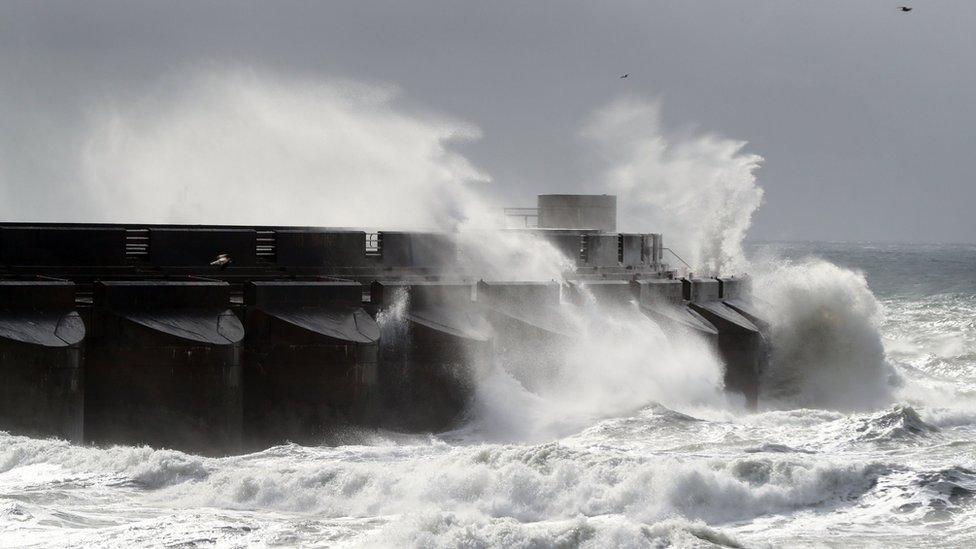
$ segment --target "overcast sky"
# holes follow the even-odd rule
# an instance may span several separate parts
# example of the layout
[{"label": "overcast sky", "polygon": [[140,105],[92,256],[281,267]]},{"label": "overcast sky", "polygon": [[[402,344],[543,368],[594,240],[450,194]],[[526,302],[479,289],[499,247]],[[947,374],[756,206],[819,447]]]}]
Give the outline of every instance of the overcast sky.
[{"label": "overcast sky", "polygon": [[[461,153],[492,178],[493,191],[514,205],[531,205],[537,192],[601,191],[594,181],[599,176],[580,133],[590,113],[624,96],[659,100],[665,124],[749,141],[745,151],[766,159],[758,174],[766,202],[755,218],[750,238],[976,242],[976,177],[976,1],[893,1],[673,0],[558,2],[356,0],[347,2],[158,2],[153,5],[98,2],[3,2],[0,7],[0,198],[19,218],[50,217],[73,208],[72,199],[60,198],[59,185],[67,185],[66,158],[77,145],[87,116],[101,103],[134,98],[162,86],[179,88],[181,70],[240,66],[300,78],[348,79],[398,87],[398,104],[466,122],[481,129],[481,138],[458,146]],[[895,10],[903,2],[916,5],[910,14]]]}]

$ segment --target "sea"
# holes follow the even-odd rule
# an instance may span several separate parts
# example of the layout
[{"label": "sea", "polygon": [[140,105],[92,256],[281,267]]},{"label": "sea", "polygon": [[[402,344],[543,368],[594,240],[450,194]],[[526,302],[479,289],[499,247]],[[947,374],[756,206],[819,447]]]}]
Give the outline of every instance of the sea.
[{"label": "sea", "polygon": [[758,307],[768,315],[771,349],[758,411],[715,389],[721,365],[699,346],[678,346],[639,335],[654,328],[641,325],[580,340],[581,358],[556,389],[534,387],[502,363],[480,389],[465,422],[451,432],[419,435],[357,430],[317,447],[288,444],[241,456],[212,458],[141,446],[91,447],[0,433],[0,547],[14,547],[972,547],[976,546],[976,245],[754,242],[747,244]]}]

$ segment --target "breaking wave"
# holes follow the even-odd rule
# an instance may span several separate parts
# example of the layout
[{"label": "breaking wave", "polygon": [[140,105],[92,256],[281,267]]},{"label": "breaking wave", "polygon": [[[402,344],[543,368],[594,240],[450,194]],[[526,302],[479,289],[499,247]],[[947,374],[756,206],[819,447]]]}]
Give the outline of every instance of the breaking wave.
[{"label": "breaking wave", "polygon": [[[574,449],[557,443],[528,446],[451,446],[437,443],[419,446],[316,448],[285,446],[239,458],[205,459],[173,452],[118,448],[102,449],[70,447],[58,442],[6,437],[4,455],[8,468],[42,462],[55,469],[48,472],[47,484],[70,478],[93,484],[123,486],[160,506],[184,508],[258,509],[308,513],[331,518],[405,515],[413,518],[396,526],[399,533],[416,542],[435,538],[437,546],[454,539],[513,540],[554,542],[579,536],[578,541],[596,544],[621,536],[640,538],[699,535],[733,547],[736,542],[705,527],[804,507],[840,504],[864,495],[888,469],[877,463],[857,464],[808,461],[793,456],[706,461],[692,464],[669,458],[636,457],[615,452]],[[390,546],[382,529],[373,542]]]},{"label": "breaking wave", "polygon": [[763,269],[756,277],[756,286],[763,288],[756,301],[770,323],[769,342],[771,353],[761,384],[765,405],[776,406],[821,407],[839,410],[861,410],[876,409],[891,402],[897,379],[894,369],[887,362],[880,332],[882,308],[868,286],[864,275],[818,259],[809,259],[799,262],[782,261],[759,266]]}]

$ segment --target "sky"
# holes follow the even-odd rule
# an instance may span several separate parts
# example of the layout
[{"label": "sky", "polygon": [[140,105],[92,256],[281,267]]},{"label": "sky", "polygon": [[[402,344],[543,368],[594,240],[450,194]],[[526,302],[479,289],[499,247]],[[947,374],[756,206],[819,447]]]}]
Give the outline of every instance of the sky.
[{"label": "sky", "polygon": [[[741,154],[763,157],[755,177],[765,192],[748,234],[751,239],[928,242],[976,242],[976,181],[972,169],[976,122],[976,5],[970,1],[675,1],[356,1],[344,2],[5,2],[0,5],[0,216],[9,220],[133,220],[143,210],[117,211],[116,187],[98,187],[100,179],[130,177],[166,163],[155,155],[163,148],[180,170],[163,169],[143,187],[175,186],[174,194],[148,193],[158,206],[208,177],[236,177],[224,155],[219,169],[194,169],[194,156],[173,149],[175,136],[198,133],[208,142],[250,133],[220,119],[221,108],[263,101],[301,121],[303,82],[324,82],[356,112],[378,117],[362,128],[399,127],[399,141],[370,142],[369,147],[402,150],[417,142],[420,161],[407,177],[459,177],[480,182],[500,203],[531,207],[536,193],[606,192],[607,151],[586,136],[595,114],[620,101],[653,103],[669,136],[714,136],[743,143]],[[207,75],[256,74],[263,91],[224,102]],[[356,153],[356,140],[338,141],[334,155],[307,168],[328,172]],[[335,110],[307,116],[328,126]],[[350,167],[375,165],[378,157],[365,155]],[[255,156],[254,136],[238,154]],[[916,6],[910,14],[896,11],[904,2]],[[266,159],[294,163],[295,154]],[[260,148],[275,149],[269,137]],[[276,173],[265,165],[262,178]]]}]

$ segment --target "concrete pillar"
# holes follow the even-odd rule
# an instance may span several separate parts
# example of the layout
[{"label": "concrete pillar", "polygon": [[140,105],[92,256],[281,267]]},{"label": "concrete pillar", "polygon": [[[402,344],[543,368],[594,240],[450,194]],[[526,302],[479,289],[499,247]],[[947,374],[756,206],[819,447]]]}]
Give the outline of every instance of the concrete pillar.
[{"label": "concrete pillar", "polygon": [[218,455],[239,452],[241,448],[242,394],[240,356],[244,330],[241,322],[230,309],[229,286],[221,282],[187,281],[140,281],[136,282],[99,282],[95,284],[92,336],[88,346],[86,380],[85,419],[86,439],[99,444],[144,444],[210,455]]},{"label": "concrete pillar", "polygon": [[75,286],[72,282],[32,281],[0,281],[0,429],[11,433],[42,437],[56,437],[75,442],[83,441],[84,385],[82,345],[86,334],[84,323],[75,309]]},{"label": "concrete pillar", "polygon": [[388,427],[410,431],[439,431],[454,425],[463,417],[477,382],[485,373],[490,364],[493,329],[472,300],[472,285],[467,283],[429,282],[374,282],[372,288],[372,303],[377,306],[381,337],[378,366],[378,383],[382,396],[382,423]]},{"label": "concrete pillar", "polygon": [[244,422],[245,444],[249,449],[259,449],[289,441],[304,444],[320,444],[344,426],[367,424],[376,393],[379,329],[376,323],[361,307],[363,288],[360,283],[337,281],[275,281],[248,283],[245,289],[246,327],[244,366]]},{"label": "concrete pillar", "polygon": [[[711,279],[684,279],[684,297],[690,301],[689,308],[700,315],[718,329],[718,350],[726,366],[725,379],[726,389],[744,394],[749,405],[753,407],[757,404],[759,385],[759,378],[764,350],[759,328],[748,319],[720,301],[721,289],[719,280]],[[726,289],[731,292],[733,286],[727,284]]]}]

